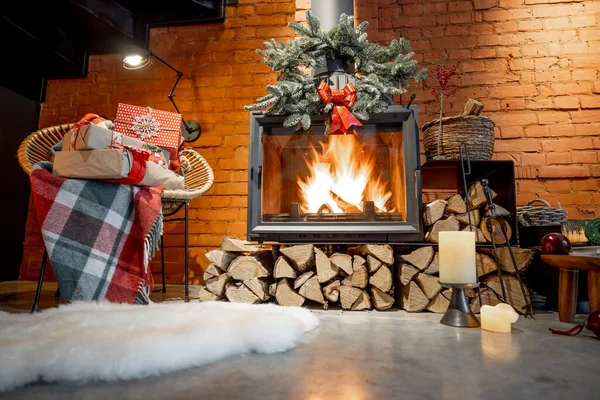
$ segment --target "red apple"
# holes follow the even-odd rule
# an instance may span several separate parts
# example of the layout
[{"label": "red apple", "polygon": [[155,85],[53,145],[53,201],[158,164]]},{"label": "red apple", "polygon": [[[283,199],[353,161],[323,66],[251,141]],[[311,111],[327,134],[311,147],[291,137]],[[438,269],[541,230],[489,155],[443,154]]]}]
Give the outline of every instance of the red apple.
[{"label": "red apple", "polygon": [[571,250],[571,243],[567,237],[559,233],[549,233],[542,238],[541,243],[541,248],[543,253],[548,254],[568,254]]}]

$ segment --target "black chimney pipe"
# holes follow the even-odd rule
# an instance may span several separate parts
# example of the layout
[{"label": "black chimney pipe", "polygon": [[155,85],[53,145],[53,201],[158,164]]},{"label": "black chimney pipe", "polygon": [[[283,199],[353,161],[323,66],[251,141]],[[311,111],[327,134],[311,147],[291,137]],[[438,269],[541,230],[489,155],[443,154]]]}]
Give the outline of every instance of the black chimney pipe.
[{"label": "black chimney pipe", "polygon": [[322,28],[327,31],[336,25],[339,19],[340,15],[344,13],[351,16],[354,16],[353,4],[353,0],[311,0],[311,11],[315,16],[319,18]]}]

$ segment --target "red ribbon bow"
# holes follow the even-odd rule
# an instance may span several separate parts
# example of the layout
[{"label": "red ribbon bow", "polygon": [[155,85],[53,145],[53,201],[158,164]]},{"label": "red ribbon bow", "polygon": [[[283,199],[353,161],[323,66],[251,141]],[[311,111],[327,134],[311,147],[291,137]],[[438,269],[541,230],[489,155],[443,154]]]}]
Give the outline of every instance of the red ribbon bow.
[{"label": "red ribbon bow", "polygon": [[356,102],[357,97],[357,93],[356,89],[352,83],[349,83],[341,90],[334,89],[332,90],[326,81],[322,81],[318,87],[317,91],[324,104],[328,104],[333,102],[333,109],[331,115],[331,120],[330,129],[332,134],[346,134],[348,130],[352,126],[363,126],[348,109],[350,107]]}]

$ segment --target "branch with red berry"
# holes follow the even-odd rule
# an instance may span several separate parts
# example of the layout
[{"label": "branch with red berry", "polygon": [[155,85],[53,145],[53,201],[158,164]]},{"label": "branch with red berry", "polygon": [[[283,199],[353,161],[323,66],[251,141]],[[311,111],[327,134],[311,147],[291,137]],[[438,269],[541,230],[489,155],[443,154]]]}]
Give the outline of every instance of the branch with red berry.
[{"label": "branch with red berry", "polygon": [[453,85],[450,81],[451,77],[456,74],[457,65],[451,66],[448,70],[445,66],[438,65],[436,68],[436,78],[440,86],[440,89],[433,88],[431,92],[439,101],[440,96],[447,97],[456,93],[458,88]]}]

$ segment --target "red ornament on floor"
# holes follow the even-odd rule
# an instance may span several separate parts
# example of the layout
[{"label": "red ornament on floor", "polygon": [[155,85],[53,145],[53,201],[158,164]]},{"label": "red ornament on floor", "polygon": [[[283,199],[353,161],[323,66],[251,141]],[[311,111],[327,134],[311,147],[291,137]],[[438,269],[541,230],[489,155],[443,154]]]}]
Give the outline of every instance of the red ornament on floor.
[{"label": "red ornament on floor", "polygon": [[550,328],[549,327],[549,331],[554,334],[573,336],[578,335],[582,331],[584,327],[591,331],[593,333],[600,339],[600,310],[591,313],[587,319],[585,320],[583,324],[579,324],[568,330],[567,331],[557,330]]}]

